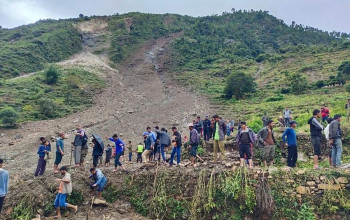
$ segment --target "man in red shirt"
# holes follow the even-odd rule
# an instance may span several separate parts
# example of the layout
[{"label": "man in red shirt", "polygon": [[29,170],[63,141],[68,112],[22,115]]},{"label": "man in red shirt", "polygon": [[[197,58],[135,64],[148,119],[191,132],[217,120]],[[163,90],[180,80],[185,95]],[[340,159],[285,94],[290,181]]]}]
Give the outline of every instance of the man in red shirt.
[{"label": "man in red shirt", "polygon": [[324,106],[322,107],[321,108],[322,122],[327,121],[329,117],[329,109],[326,108],[326,105],[322,105]]}]

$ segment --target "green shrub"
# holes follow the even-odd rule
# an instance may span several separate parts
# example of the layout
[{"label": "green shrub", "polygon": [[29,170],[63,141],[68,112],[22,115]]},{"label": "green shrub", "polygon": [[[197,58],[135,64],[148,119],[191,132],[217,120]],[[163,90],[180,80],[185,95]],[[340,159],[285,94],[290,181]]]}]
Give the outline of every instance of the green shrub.
[{"label": "green shrub", "polygon": [[47,84],[52,85],[57,83],[59,77],[59,73],[58,69],[52,66],[50,66],[50,67],[45,73],[45,80]]},{"label": "green shrub", "polygon": [[57,107],[56,103],[51,100],[51,99],[44,98],[40,100],[39,101],[39,111],[42,115],[44,119],[49,118],[53,118],[57,116],[57,112],[56,111]]},{"label": "green shrub", "polygon": [[67,196],[67,203],[69,203],[75,205],[82,205],[85,199],[84,198],[83,193],[79,190],[73,190],[72,193]]},{"label": "green shrub", "polygon": [[275,96],[269,97],[267,100],[266,98],[266,102],[269,102],[280,101],[284,99],[283,95],[278,95],[280,96]]},{"label": "green shrub", "polygon": [[263,129],[263,124],[262,120],[258,117],[253,117],[249,122],[248,120],[248,124],[247,122],[249,128],[252,129],[256,134],[262,127]]},{"label": "green shrub", "polygon": [[18,117],[19,119],[19,114],[11,107],[6,107],[0,111],[0,117],[3,125],[7,127],[15,127],[17,123]]},{"label": "green shrub", "polygon": [[279,91],[283,94],[288,94],[292,91],[291,90],[290,88],[281,88],[281,91]]},{"label": "green shrub", "polygon": [[235,72],[237,73],[233,73],[228,77],[226,86],[224,90],[225,96],[228,98],[232,98],[233,95],[236,99],[240,99],[242,98],[247,94],[249,94],[255,92],[257,84],[254,82],[254,78],[250,75],[240,72]]},{"label": "green shrub", "polygon": [[346,84],[344,87],[346,92],[350,93],[350,84]]}]

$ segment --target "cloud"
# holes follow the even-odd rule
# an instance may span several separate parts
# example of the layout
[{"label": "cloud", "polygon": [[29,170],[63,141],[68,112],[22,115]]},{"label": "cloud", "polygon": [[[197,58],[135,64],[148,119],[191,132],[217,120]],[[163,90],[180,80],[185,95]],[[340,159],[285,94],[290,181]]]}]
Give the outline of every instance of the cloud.
[{"label": "cloud", "polygon": [[36,1],[14,0],[2,0],[0,3],[0,16],[1,20],[6,19],[6,23],[11,24],[9,25],[16,24],[27,24],[35,22],[41,19],[52,18],[54,17],[52,13],[52,12],[47,11],[43,6]]}]

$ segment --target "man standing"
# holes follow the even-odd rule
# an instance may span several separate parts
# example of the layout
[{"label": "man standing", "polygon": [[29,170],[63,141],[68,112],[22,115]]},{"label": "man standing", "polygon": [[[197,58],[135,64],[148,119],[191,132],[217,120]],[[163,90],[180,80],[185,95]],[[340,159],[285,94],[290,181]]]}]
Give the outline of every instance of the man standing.
[{"label": "man standing", "polygon": [[200,116],[198,116],[197,119],[197,130],[200,136],[201,135],[202,137],[203,133],[203,119],[202,121]]},{"label": "man standing", "polygon": [[221,160],[224,161],[225,159],[225,150],[224,145],[225,133],[227,129],[227,126],[223,120],[220,120],[219,116],[218,115],[214,115],[213,118],[214,118],[213,137],[214,143],[213,141],[214,149],[214,161],[216,164],[217,160],[217,152],[220,151]]},{"label": "man standing", "polygon": [[321,118],[320,110],[316,109],[313,111],[313,115],[308,121],[309,126],[310,125],[311,140],[314,150],[314,169],[319,169],[319,167],[318,162],[321,156],[321,141],[323,126],[319,123],[318,119]]},{"label": "man standing", "polygon": [[78,206],[75,206],[68,203],[66,203],[66,198],[68,193],[69,195],[72,191],[71,175],[68,172],[68,171],[67,167],[63,166],[64,167],[61,167],[59,171],[63,177],[62,179],[56,179],[59,183],[58,193],[56,197],[54,202],[54,206],[56,210],[57,215],[56,218],[61,218],[61,214],[60,209],[62,207],[67,208],[65,207],[71,208],[75,210],[76,213],[78,209]]},{"label": "man standing", "polygon": [[3,159],[0,158],[0,215],[1,213],[5,198],[8,192],[9,180],[9,175],[8,171],[4,170],[3,167],[3,163],[4,163]]},{"label": "man standing", "polygon": [[292,111],[290,111],[287,107],[283,113],[284,120],[285,124],[285,127],[289,127],[290,118],[291,118]]},{"label": "man standing", "polygon": [[210,129],[211,123],[209,119],[209,117],[210,116],[206,115],[205,120],[203,122],[204,139],[205,141],[209,141],[210,137]]},{"label": "man standing", "polygon": [[163,163],[165,163],[166,162],[165,149],[171,145],[171,139],[165,128],[162,128],[160,132],[158,130],[157,133],[158,137],[159,135],[160,152],[162,156]]},{"label": "man standing", "polygon": [[[291,121],[289,125],[291,126],[287,128],[282,135],[282,139],[284,144],[287,145],[288,149],[287,166],[293,168],[296,166],[297,158],[298,158],[297,145],[296,134],[295,129],[297,125],[298,124],[294,121]],[[287,137],[287,141],[286,139]]]},{"label": "man standing", "polygon": [[124,167],[121,163],[120,160],[120,158],[124,150],[125,145],[123,141],[119,138],[117,134],[115,134],[110,138],[106,138],[115,143],[115,153],[114,151],[115,159],[115,170],[114,168],[113,172],[117,172],[117,169],[119,165],[124,171]]},{"label": "man standing", "polygon": [[61,172],[58,170],[58,166],[61,162],[64,155],[64,144],[65,134],[61,132],[60,131],[59,136],[56,140],[56,157],[54,165],[54,172],[55,174]]},{"label": "man standing", "polygon": [[247,127],[246,122],[242,121],[240,122],[241,128],[238,132],[238,133],[236,137],[236,141],[239,146],[239,150],[241,166],[244,166],[245,162],[245,154],[247,159],[248,159],[249,167],[251,169],[253,168],[253,164],[252,157],[251,147],[255,141],[256,137],[256,136],[253,131],[249,128]]},{"label": "man standing", "polygon": [[193,123],[188,124],[188,125],[190,132],[190,141],[189,145],[190,149],[191,163],[193,165],[195,164],[195,160],[197,156],[197,151],[199,143],[199,135],[196,129],[194,129],[194,127]]},{"label": "man standing", "polygon": [[275,145],[276,143],[273,130],[274,124],[273,120],[268,120],[267,122],[267,126],[263,128],[258,132],[257,136],[260,144],[263,145],[263,153],[262,158],[265,166],[268,166],[268,161],[270,164],[270,166],[273,166],[273,164],[275,153]]},{"label": "man standing", "polygon": [[75,134],[75,138],[73,143],[74,147],[74,154],[75,166],[77,166],[77,167],[81,165],[81,162],[82,148],[84,144],[85,140],[84,141],[85,134],[84,130],[83,130],[81,125],[78,125],[77,128],[77,132]]},{"label": "man standing", "polygon": [[347,109],[347,121],[349,121],[350,115],[350,99],[348,99],[348,102],[345,106],[346,111]]},{"label": "man standing", "polygon": [[143,134],[145,141],[144,140],[145,146],[145,150],[142,154],[142,159],[143,163],[147,163],[147,158],[151,158],[148,156],[153,152],[155,141],[154,143],[154,139],[148,132],[144,132]]},{"label": "man standing", "polygon": [[51,150],[49,146],[49,142],[45,140],[44,142],[43,140],[41,141],[45,143],[39,146],[37,154],[39,155],[39,158],[37,167],[35,172],[35,176],[42,175],[44,174],[46,167],[46,163],[47,163],[45,159],[45,155],[47,155]]},{"label": "man standing", "polygon": [[341,117],[340,115],[336,115],[335,114],[334,119],[331,123],[329,129],[329,133],[330,143],[333,147],[332,148],[332,163],[334,167],[339,167],[341,164],[342,144],[342,139],[341,141],[342,135],[342,130],[341,132],[340,121]]},{"label": "man standing", "polygon": [[169,163],[171,167],[173,164],[173,160],[176,152],[177,156],[177,165],[181,164],[180,163],[181,157],[181,148],[182,144],[181,135],[179,131],[178,131],[176,127],[172,127],[173,134],[175,143],[175,145],[172,150],[171,154],[170,163]]},{"label": "man standing", "polygon": [[326,121],[327,123],[329,116],[329,112],[330,114],[329,109],[327,109],[326,105],[323,105],[321,108],[322,122]]},{"label": "man standing", "polygon": [[99,158],[102,157],[103,153],[103,149],[102,147],[95,138],[92,140],[93,152],[92,150],[93,163],[93,167],[95,167],[96,169],[98,162]]}]

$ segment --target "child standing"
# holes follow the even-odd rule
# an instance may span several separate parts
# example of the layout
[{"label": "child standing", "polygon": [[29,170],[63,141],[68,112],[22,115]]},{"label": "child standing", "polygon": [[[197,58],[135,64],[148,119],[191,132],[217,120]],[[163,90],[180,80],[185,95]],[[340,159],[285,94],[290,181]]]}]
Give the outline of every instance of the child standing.
[{"label": "child standing", "polygon": [[142,154],[144,150],[144,146],[140,143],[139,144],[137,147],[137,164],[140,160],[140,163],[142,163]]},{"label": "child standing", "polygon": [[107,147],[106,151],[105,149],[106,153],[105,166],[108,167],[110,166],[110,161],[112,154],[112,146],[111,148],[110,144],[108,144]]},{"label": "child standing", "polygon": [[130,140],[128,143],[128,147],[129,159],[129,163],[131,163],[132,159],[132,144]]}]

